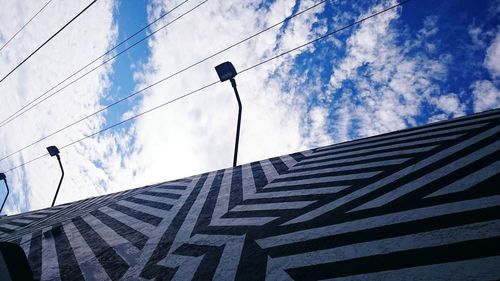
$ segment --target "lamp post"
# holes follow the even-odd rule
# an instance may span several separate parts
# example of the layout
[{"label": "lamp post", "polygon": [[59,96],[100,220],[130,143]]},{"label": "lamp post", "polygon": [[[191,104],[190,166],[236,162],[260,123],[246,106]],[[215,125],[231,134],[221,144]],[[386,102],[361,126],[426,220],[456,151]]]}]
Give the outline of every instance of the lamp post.
[{"label": "lamp post", "polygon": [[7,192],[2,204],[0,208],[0,215],[6,202],[7,198],[9,194],[9,190],[6,178],[6,175],[4,173],[0,173],[0,180],[3,180],[5,184],[5,186],[7,190]]},{"label": "lamp post", "polygon": [[241,102],[234,77],[238,74],[237,73],[234,67],[231,62],[225,62],[215,67],[217,73],[221,82],[228,80],[230,80],[232,86],[237,100],[239,109],[238,114],[237,126],[236,133],[234,153],[233,164],[234,168],[237,164],[237,160],[239,140],[240,129],[242,109],[242,105]]},{"label": "lamp post", "polygon": [[64,177],[64,170],[60,159],[59,152],[58,148],[55,146],[48,146],[47,149],[51,157],[56,156],[57,160],[58,160],[59,164],[62,174],[59,182],[58,187],[55,194],[51,207],[53,207],[55,203],[60,187]]}]

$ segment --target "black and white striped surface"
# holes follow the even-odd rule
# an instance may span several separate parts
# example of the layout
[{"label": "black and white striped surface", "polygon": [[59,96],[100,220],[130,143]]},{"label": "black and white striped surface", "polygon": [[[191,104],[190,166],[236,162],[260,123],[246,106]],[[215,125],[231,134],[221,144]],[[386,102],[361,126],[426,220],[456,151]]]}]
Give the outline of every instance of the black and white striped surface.
[{"label": "black and white striped surface", "polygon": [[0,219],[0,240],[18,243],[24,248],[37,279],[50,280],[325,280],[495,280],[500,278],[500,109],[472,116],[283,156],[179,180],[108,195]]}]

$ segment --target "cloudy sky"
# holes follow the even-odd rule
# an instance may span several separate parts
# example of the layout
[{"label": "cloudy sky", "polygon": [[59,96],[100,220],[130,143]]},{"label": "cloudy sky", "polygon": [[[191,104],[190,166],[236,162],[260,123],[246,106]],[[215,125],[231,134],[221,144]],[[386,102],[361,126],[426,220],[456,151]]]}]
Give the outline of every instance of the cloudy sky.
[{"label": "cloudy sky", "polygon": [[[59,145],[66,174],[57,203],[63,203],[232,166],[237,104],[229,82],[219,83],[82,141],[78,140],[218,80],[213,67],[225,61],[232,61],[237,70],[242,70],[398,3],[394,0],[347,1],[343,0],[223,0],[99,0],[0,84],[0,159],[0,173],[5,170],[11,191],[3,213],[13,214],[50,206],[60,175],[57,160],[46,156],[18,168],[22,164],[45,154],[48,145]],[[413,0],[404,6],[389,11],[350,28],[238,75],[237,82],[243,105],[239,164],[316,147],[416,126],[500,107],[500,1],[468,0],[439,1]],[[0,0],[0,73],[2,77],[92,1]],[[275,27],[194,66],[190,66],[277,23]],[[7,41],[48,2],[44,9],[6,45]],[[96,114],[101,109],[134,93],[132,97]],[[28,103],[31,109],[18,116],[13,114]],[[151,26],[123,43],[119,43],[152,22]]]}]

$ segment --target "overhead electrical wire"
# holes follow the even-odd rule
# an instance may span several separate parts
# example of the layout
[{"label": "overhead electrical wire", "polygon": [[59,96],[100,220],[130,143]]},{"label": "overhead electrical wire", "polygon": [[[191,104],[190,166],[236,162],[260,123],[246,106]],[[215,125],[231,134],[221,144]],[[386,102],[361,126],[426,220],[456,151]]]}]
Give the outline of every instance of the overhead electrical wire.
[{"label": "overhead electrical wire", "polygon": [[55,33],[51,36],[42,44],[29,55],[22,61],[9,72],[1,79],[0,78],[0,83],[2,82],[29,59],[43,47],[63,30],[68,26],[76,19],[95,3],[98,1],[94,0],[82,10],[68,22],[63,26]]},{"label": "overhead electrical wire", "polygon": [[[327,38],[337,33],[364,22],[365,21],[391,10],[404,5],[412,0],[406,0],[399,3],[372,14],[340,28],[332,31],[323,35],[298,46],[264,60],[246,68],[239,72],[238,76],[246,72],[297,50]],[[109,126],[105,128],[60,147],[64,149],[75,144],[104,132],[110,129],[137,118],[167,105],[185,98],[208,88],[220,82],[217,80],[196,89],[176,98],[156,106],[131,117]],[[42,158],[49,154],[44,154],[32,159],[19,165],[11,168],[4,173],[9,172],[24,166],[32,162]],[[158,82],[157,82],[147,87],[151,87],[159,83],[159,80]]]},{"label": "overhead electrical wire", "polygon": [[24,24],[21,28],[6,41],[2,47],[0,47],[0,51],[1,51],[26,27],[36,16],[44,10],[46,6],[52,2],[52,0],[49,0]]},{"label": "overhead electrical wire", "polygon": [[[126,38],[107,51],[73,73],[43,93],[20,108],[0,122],[0,128],[11,122],[38,105],[86,76],[114,59],[137,45],[182,17],[193,10],[193,9],[183,14],[172,21],[164,25],[159,28],[128,47],[117,54],[98,65],[56,91],[35,104],[34,103],[49,93],[53,90],[67,81],[97,61],[101,59],[140,33],[189,1],[190,0],[185,0],[168,11],[162,14],[153,21]],[[194,8],[200,7],[199,5]]]},{"label": "overhead electrical wire", "polygon": [[32,146],[48,138],[81,122],[106,110],[118,104],[139,94],[144,93],[144,91],[150,88],[184,72],[208,60],[253,38],[281,24],[310,10],[327,1],[328,0],[323,0],[293,15],[288,17],[283,20],[268,27],[250,36],[216,52],[207,57],[198,61],[159,80],[152,84],[118,100],[94,112],[93,113],[71,123],[23,147],[1,158],[0,162]]}]

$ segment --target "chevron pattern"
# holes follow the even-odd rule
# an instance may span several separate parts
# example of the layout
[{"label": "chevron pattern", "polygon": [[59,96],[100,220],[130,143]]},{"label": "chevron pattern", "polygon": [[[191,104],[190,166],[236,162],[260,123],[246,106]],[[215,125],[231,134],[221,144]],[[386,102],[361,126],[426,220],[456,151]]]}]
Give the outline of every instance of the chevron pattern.
[{"label": "chevron pattern", "polygon": [[494,280],[500,278],[500,129],[500,109],[472,116],[273,158],[175,181],[84,200],[47,209],[0,219],[0,239],[21,244],[38,279],[45,280],[355,280]]}]

